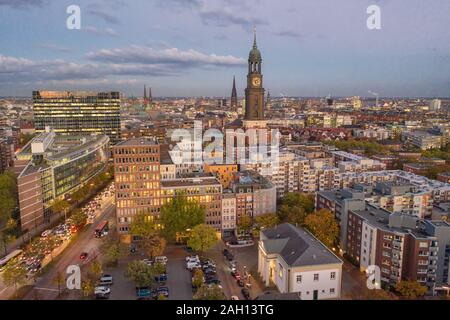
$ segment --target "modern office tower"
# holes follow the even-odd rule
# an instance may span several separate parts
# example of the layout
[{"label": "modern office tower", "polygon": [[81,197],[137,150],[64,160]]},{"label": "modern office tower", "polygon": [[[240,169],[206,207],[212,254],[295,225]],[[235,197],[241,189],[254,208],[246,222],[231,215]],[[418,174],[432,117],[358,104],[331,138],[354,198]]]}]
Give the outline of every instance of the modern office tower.
[{"label": "modern office tower", "polygon": [[64,197],[69,193],[86,184],[106,167],[109,157],[109,137],[104,135],[86,136],[71,136],[57,135],[52,131],[47,131],[40,134],[27,144],[17,156],[18,160],[28,163],[18,177],[18,185],[20,216],[22,230],[27,230],[39,227],[41,224],[50,222],[52,218],[51,206],[53,200]]},{"label": "modern office tower", "polygon": [[34,91],[33,95],[35,127],[37,133],[44,132],[46,127],[49,127],[58,134],[69,135],[80,135],[103,134],[109,136],[111,144],[116,144],[120,139],[120,107],[121,101],[119,92],[81,92],[59,91]]},{"label": "modern office tower", "polygon": [[134,216],[138,214],[145,214],[149,216],[155,216],[159,214],[160,210],[160,146],[154,139],[140,138],[136,138],[119,143],[113,147],[114,169],[115,174],[116,206],[117,226],[120,234],[125,235],[129,233],[130,229],[130,225]]}]

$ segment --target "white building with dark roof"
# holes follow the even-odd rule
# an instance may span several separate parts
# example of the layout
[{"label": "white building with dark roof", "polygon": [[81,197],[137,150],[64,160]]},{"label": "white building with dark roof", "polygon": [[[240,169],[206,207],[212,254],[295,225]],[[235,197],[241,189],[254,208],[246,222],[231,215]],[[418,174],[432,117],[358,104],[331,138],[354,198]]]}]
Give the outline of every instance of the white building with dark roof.
[{"label": "white building with dark roof", "polygon": [[261,233],[258,251],[258,272],[262,278],[266,286],[276,286],[280,293],[297,293],[302,300],[338,299],[341,295],[342,269],[343,262],[331,251],[322,243],[306,230],[287,223],[284,223],[273,228],[264,230]]}]

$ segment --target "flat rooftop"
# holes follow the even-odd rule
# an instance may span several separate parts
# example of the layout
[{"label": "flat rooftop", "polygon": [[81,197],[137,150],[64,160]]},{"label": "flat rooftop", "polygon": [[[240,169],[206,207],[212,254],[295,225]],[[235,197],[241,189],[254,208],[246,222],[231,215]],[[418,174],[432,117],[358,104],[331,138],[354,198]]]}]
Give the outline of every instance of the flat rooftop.
[{"label": "flat rooftop", "polygon": [[124,141],[120,142],[114,146],[112,147],[115,148],[126,146],[154,146],[158,145],[158,143],[156,139],[154,139],[142,137],[143,138],[134,138]]}]

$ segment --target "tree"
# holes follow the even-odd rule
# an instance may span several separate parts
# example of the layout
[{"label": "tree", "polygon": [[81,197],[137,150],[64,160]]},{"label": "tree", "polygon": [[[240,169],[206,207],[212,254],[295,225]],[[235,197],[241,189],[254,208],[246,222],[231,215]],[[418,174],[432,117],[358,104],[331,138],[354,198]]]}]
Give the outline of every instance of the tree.
[{"label": "tree", "polygon": [[363,286],[361,290],[361,291],[356,290],[352,291],[351,298],[354,300],[392,300],[394,297],[387,291],[383,289],[373,289],[371,290],[364,286]]},{"label": "tree", "polygon": [[15,229],[16,227],[17,229],[17,220],[13,219],[14,218],[9,218],[6,223],[6,224],[3,229],[3,230],[0,231],[0,251],[4,251],[5,256],[7,253],[8,246],[16,240],[16,238],[13,233]]},{"label": "tree", "polygon": [[160,217],[163,228],[162,233],[167,240],[170,241],[177,239],[177,236],[185,236],[188,231],[197,225],[205,222],[206,211],[204,206],[197,202],[188,200],[183,194],[178,194],[170,201],[162,206]]},{"label": "tree", "polygon": [[266,214],[260,215],[255,218],[255,222],[259,228],[268,229],[266,228],[271,228],[279,224],[279,219],[277,214],[273,213],[270,213]]},{"label": "tree", "polygon": [[82,293],[84,297],[88,297],[93,295],[95,291],[95,283],[91,278],[90,280],[89,278],[83,281],[82,281],[81,285]]},{"label": "tree", "polygon": [[87,216],[81,209],[78,209],[74,210],[71,216],[71,219],[76,227],[81,227],[85,225],[87,221]]},{"label": "tree", "polygon": [[18,263],[16,264],[12,264],[8,265],[4,271],[3,270],[2,277],[3,281],[6,287],[14,286],[15,292],[15,296],[17,296],[17,293],[18,287],[27,283],[27,271],[23,265]]},{"label": "tree", "polygon": [[89,274],[92,278],[94,282],[95,281],[99,279],[103,272],[103,267],[100,261],[96,259],[92,261],[92,262],[89,269]]},{"label": "tree", "polygon": [[210,285],[212,286],[202,285],[197,291],[193,297],[193,300],[225,300],[226,298],[221,288],[217,285]]},{"label": "tree", "polygon": [[191,232],[188,242],[188,246],[194,250],[203,253],[214,246],[217,243],[218,239],[216,234],[216,230],[212,227],[205,224],[201,224],[194,227]]},{"label": "tree", "polygon": [[143,247],[146,253],[152,258],[162,254],[166,246],[166,241],[159,236],[159,230],[157,230],[157,224],[152,216],[148,216],[144,214],[139,214],[134,217],[130,227],[130,233],[135,236],[138,236]]},{"label": "tree", "polygon": [[338,240],[339,232],[339,226],[337,222],[334,217],[333,213],[325,209],[323,209],[313,214],[308,215],[305,220],[305,227],[317,238],[322,242],[329,248],[333,248]]},{"label": "tree", "polygon": [[53,278],[53,282],[57,285],[58,289],[58,296],[62,295],[61,294],[61,289],[65,281],[65,279],[62,272],[58,271],[54,279]]},{"label": "tree", "polygon": [[15,241],[15,237],[12,235],[8,234],[8,230],[5,228],[4,230],[0,231],[0,251],[3,251],[6,256],[7,254],[7,250],[9,245]]},{"label": "tree", "polygon": [[33,137],[33,134],[29,133],[20,133],[19,138],[19,145],[21,148],[25,146]]},{"label": "tree", "polygon": [[52,207],[53,212],[58,214],[60,213],[64,213],[65,217],[66,217],[67,210],[70,208],[70,204],[67,201],[59,199],[57,199],[53,202]]},{"label": "tree", "polygon": [[135,260],[129,263],[126,272],[126,276],[131,279],[135,282],[137,286],[142,287],[149,287],[153,284],[155,280],[154,278],[156,274],[155,273],[153,268],[145,263],[144,262]]},{"label": "tree", "polygon": [[[315,208],[314,200],[314,196],[309,194],[301,193],[288,193],[281,199],[280,204],[280,208],[277,213],[279,218],[282,222],[287,222],[290,215],[292,220],[297,220],[301,222],[305,219],[303,218],[307,215],[314,212],[314,206]],[[291,215],[294,211],[297,215]]]},{"label": "tree", "polygon": [[416,298],[424,296],[427,292],[427,288],[419,283],[415,281],[401,281],[396,284],[395,290],[402,296],[411,299],[416,299]]},{"label": "tree", "polygon": [[121,243],[117,236],[113,233],[109,233],[107,237],[103,238],[103,241],[100,249],[102,253],[103,261],[106,265],[117,266],[119,259],[126,255],[126,250],[125,245]]},{"label": "tree", "polygon": [[249,216],[245,215],[244,215],[240,217],[238,223],[238,230],[240,233],[245,232],[250,232],[253,224],[252,225],[252,220]]},{"label": "tree", "polygon": [[194,288],[199,288],[203,285],[204,281],[204,274],[202,270],[200,269],[196,269],[196,270],[193,277],[192,284]]}]

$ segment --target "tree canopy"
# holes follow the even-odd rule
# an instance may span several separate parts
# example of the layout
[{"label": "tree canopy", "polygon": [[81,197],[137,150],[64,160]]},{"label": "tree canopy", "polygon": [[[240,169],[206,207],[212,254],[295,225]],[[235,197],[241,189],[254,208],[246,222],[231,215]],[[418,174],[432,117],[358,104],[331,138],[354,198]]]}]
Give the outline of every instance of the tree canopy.
[{"label": "tree canopy", "polygon": [[303,225],[305,220],[306,216],[314,212],[315,202],[314,196],[309,194],[301,193],[288,193],[281,199],[279,207],[278,212],[277,212],[280,222],[287,222],[301,226]]},{"label": "tree canopy", "polygon": [[204,252],[213,247],[218,241],[217,235],[216,234],[216,230],[212,227],[205,224],[201,224],[194,227],[190,233],[189,239],[187,244],[195,251]]},{"label": "tree canopy", "polygon": [[338,241],[339,233],[339,226],[332,212],[326,209],[322,209],[315,213],[308,215],[305,220],[305,227],[317,238],[329,248],[333,248]]},{"label": "tree canopy", "polygon": [[196,226],[205,222],[206,210],[199,202],[189,200],[183,195],[176,195],[175,197],[161,207],[160,221],[163,227],[162,234],[167,240],[171,241],[176,239],[178,235],[184,235],[191,229]]},{"label": "tree canopy", "polygon": [[137,286],[142,287],[151,287],[155,280],[154,278],[156,273],[153,267],[148,265],[144,262],[135,260],[129,263],[126,272],[126,276],[131,279],[135,282]]},{"label": "tree canopy", "polygon": [[210,285],[212,286],[202,285],[193,296],[193,300],[225,300],[226,298],[221,288],[217,285]]},{"label": "tree canopy", "polygon": [[402,296],[407,298],[414,299],[424,296],[427,292],[427,288],[419,283],[415,281],[401,281],[396,284],[395,290]]}]

